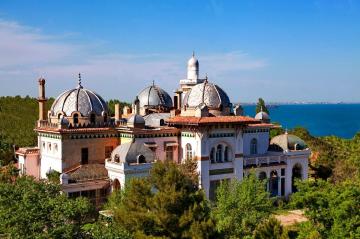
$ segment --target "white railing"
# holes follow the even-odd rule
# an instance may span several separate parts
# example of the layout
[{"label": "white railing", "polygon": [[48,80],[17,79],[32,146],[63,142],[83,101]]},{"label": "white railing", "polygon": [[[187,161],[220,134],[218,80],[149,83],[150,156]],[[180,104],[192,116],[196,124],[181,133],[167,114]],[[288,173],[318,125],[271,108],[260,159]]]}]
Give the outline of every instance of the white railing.
[{"label": "white railing", "polygon": [[256,157],[252,156],[244,157],[244,167],[254,166],[255,168],[256,166],[269,165],[282,164],[286,163],[285,158],[282,156],[260,156]]}]

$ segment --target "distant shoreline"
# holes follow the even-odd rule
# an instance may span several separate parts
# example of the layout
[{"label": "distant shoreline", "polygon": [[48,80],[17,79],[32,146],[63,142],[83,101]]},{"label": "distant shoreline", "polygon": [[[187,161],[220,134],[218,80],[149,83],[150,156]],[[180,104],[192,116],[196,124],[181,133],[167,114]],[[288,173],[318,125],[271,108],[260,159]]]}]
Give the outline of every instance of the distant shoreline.
[{"label": "distant shoreline", "polygon": [[[290,105],[351,105],[360,104],[360,102],[270,102],[265,104],[268,106],[273,106]],[[244,102],[240,103],[233,103],[236,104],[240,104],[244,106],[252,106],[258,104],[256,103],[250,102],[252,103],[247,102]]]}]

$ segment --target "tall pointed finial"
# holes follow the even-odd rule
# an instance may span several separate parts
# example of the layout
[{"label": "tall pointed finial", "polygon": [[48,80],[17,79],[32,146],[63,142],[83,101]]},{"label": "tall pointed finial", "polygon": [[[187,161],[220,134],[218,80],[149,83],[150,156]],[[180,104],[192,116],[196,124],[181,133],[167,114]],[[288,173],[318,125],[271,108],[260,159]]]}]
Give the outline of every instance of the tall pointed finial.
[{"label": "tall pointed finial", "polygon": [[79,73],[78,76],[78,88],[82,88],[81,81],[81,73]]},{"label": "tall pointed finial", "polygon": [[263,112],[263,106],[261,104],[261,108],[260,111]]},{"label": "tall pointed finial", "polygon": [[193,49],[192,53],[192,57],[195,57],[195,51]]},{"label": "tall pointed finial", "polygon": [[205,79],[206,84],[208,81],[208,74],[206,72]]},{"label": "tall pointed finial", "polygon": [[154,87],[155,85],[155,81],[153,79],[152,84]]}]

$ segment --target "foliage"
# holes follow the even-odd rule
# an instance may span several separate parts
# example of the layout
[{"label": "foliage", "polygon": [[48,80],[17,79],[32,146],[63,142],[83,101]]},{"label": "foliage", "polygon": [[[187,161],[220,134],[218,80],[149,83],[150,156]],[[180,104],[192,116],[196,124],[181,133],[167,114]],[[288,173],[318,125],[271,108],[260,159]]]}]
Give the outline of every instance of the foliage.
[{"label": "foliage", "polygon": [[299,191],[291,197],[291,203],[297,207],[305,208],[305,213],[310,220],[311,224],[303,228],[303,231],[311,232],[315,237],[318,233],[323,238],[360,238],[360,209],[359,205],[360,199],[360,180],[355,180],[342,182],[335,185],[327,181],[319,180],[313,181],[299,182],[297,186]]},{"label": "foliage", "polygon": [[114,197],[121,200],[118,206],[114,208],[114,223],[124,228],[134,234],[136,238],[208,238],[214,235],[214,224],[210,217],[210,209],[204,194],[190,178],[172,162],[156,162],[153,167],[148,178],[135,178],[130,181],[122,196]]},{"label": "foliage", "polygon": [[[36,98],[32,98],[28,96],[24,97],[17,96],[13,97],[8,96],[6,97],[0,97],[0,165],[5,165],[14,159],[13,148],[12,144],[21,147],[28,146],[32,146],[36,144],[36,134],[34,131],[35,123],[38,118],[38,103]],[[48,109],[52,103],[54,99],[50,98],[47,103]]]},{"label": "foliage", "polygon": [[289,237],[286,230],[285,230],[277,219],[271,216],[268,220],[264,221],[257,226],[254,232],[254,239],[270,239],[268,238],[277,239],[288,239]]},{"label": "foliage", "polygon": [[9,164],[5,166],[4,165],[1,169],[0,167],[0,183],[10,183],[15,181],[19,171],[15,166],[14,164]]},{"label": "foliage", "polygon": [[49,181],[53,183],[60,183],[60,174],[59,172],[55,170],[51,170],[50,172],[46,173],[46,176]]},{"label": "foliage", "polygon": [[131,104],[130,104],[126,102],[122,102],[118,100],[114,99],[112,99],[107,102],[109,110],[110,115],[113,116],[114,116],[115,112],[115,104],[120,104],[120,107],[121,113],[124,106],[128,106],[131,107]]},{"label": "foliage", "polygon": [[315,171],[315,177],[324,179],[331,178],[331,181],[335,182],[342,182],[354,178],[360,178],[360,133],[356,134],[353,139],[343,139],[335,136],[317,137],[311,136],[309,132],[306,129],[298,127],[290,131],[290,133],[297,135],[305,141],[312,150],[312,155],[310,161],[310,168]]},{"label": "foliage", "polygon": [[60,193],[60,189],[59,185],[50,183],[33,181],[35,179],[28,177],[19,177],[13,183],[5,182],[0,182],[0,234],[8,235],[11,238],[71,238],[80,237],[81,233],[81,226],[93,219],[94,213],[93,208],[89,201],[85,198],[69,199],[64,194]]},{"label": "foliage", "polygon": [[267,113],[268,115],[269,113],[269,112],[266,106],[265,101],[261,98],[259,98],[256,106],[256,113],[258,113],[262,111]]},{"label": "foliage", "polygon": [[122,228],[115,224],[111,222],[107,223],[101,222],[96,222],[96,223],[84,225],[82,229],[84,230],[85,234],[84,238],[105,239],[130,239],[134,237],[128,232]]},{"label": "foliage", "polygon": [[252,173],[241,181],[234,179],[228,182],[224,180],[217,189],[217,198],[216,207],[214,210],[214,215],[217,224],[217,228],[220,233],[224,234],[226,238],[242,238],[246,236],[251,236],[257,225],[269,216],[273,209],[272,201],[269,194],[265,189],[265,181],[260,180]]}]

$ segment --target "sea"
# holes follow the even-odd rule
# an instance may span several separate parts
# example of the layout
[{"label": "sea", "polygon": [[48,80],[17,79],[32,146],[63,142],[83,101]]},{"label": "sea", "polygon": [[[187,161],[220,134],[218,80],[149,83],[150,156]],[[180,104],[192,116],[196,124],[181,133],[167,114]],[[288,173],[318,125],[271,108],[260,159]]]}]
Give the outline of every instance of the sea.
[{"label": "sea", "polygon": [[[291,129],[298,126],[306,128],[314,136],[327,136],[334,135],[340,137],[349,139],[353,137],[356,133],[360,131],[360,104],[287,104],[281,105],[271,105],[268,107],[270,114],[271,121],[274,122],[280,123],[284,129]],[[255,105],[243,105],[245,115],[254,117],[255,113]]]}]

